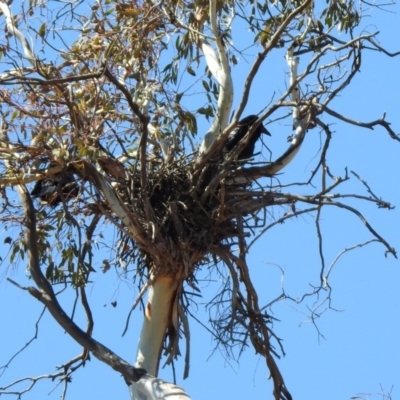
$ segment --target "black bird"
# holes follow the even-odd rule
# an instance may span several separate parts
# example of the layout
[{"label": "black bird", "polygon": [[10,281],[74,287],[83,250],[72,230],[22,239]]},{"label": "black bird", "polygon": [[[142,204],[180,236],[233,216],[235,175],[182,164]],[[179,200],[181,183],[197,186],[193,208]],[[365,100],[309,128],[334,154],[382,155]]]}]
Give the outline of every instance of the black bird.
[{"label": "black bird", "polygon": [[36,182],[35,186],[31,192],[32,198],[40,198],[42,202],[44,202],[51,206],[55,206],[62,202],[62,197],[67,201],[78,196],[79,191],[79,187],[72,173],[63,172],[54,176],[42,179]]},{"label": "black bird", "polygon": [[[244,137],[248,132],[251,127],[258,118],[258,115],[251,115],[246,117],[239,121],[237,126],[228,137],[228,138],[224,146],[224,153],[226,154],[233,150]],[[260,137],[262,133],[270,136],[269,131],[265,128],[262,122],[253,133],[247,144],[241,151],[237,156],[237,160],[246,160],[252,158],[254,154],[254,150],[256,142]]]}]

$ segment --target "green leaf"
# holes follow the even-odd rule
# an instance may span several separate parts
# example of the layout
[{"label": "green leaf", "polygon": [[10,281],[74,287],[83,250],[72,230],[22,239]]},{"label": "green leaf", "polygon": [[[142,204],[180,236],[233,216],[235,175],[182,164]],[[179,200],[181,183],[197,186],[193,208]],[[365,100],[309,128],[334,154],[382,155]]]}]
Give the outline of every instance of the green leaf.
[{"label": "green leaf", "polygon": [[39,36],[41,36],[43,40],[46,34],[47,29],[46,28],[46,23],[43,23],[40,27],[38,31]]},{"label": "green leaf", "polygon": [[47,269],[46,268],[46,272],[45,275],[48,280],[52,280],[53,278],[54,267],[54,263],[52,262],[51,261]]},{"label": "green leaf", "polygon": [[203,86],[208,93],[210,90],[209,84],[205,81],[203,80],[202,82]]},{"label": "green leaf", "polygon": [[193,70],[189,65],[186,69],[189,74],[193,76],[196,76],[196,74],[194,70]]}]

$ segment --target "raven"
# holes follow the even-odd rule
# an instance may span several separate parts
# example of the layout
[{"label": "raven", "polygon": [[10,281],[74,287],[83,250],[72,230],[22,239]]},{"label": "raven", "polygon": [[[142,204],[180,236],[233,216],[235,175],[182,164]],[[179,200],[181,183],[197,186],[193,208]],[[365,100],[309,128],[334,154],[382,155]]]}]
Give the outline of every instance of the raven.
[{"label": "raven", "polygon": [[49,205],[54,206],[58,205],[63,200],[62,197],[67,201],[72,198],[77,197],[79,192],[79,187],[72,173],[61,173],[50,177],[42,179],[36,182],[35,186],[31,192],[32,198],[36,198],[40,197],[41,200]]},{"label": "raven", "polygon": [[[225,154],[226,154],[233,150],[249,131],[251,127],[258,118],[258,115],[251,115],[246,117],[239,121],[237,126],[228,137],[223,150]],[[266,134],[270,136],[269,131],[265,128],[262,122],[256,129],[253,133],[251,137],[248,141],[246,145],[240,152],[237,157],[238,160],[247,160],[253,157],[255,145],[257,141],[260,137],[262,133]]]}]

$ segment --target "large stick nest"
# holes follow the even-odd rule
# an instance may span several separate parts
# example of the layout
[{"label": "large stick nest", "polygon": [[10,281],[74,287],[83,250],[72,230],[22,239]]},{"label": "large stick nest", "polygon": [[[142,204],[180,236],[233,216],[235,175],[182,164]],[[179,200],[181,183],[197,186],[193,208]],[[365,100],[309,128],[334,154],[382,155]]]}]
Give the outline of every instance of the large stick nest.
[{"label": "large stick nest", "polygon": [[[144,248],[131,239],[125,239],[125,243],[130,242],[128,246],[120,247],[131,250],[120,255],[144,263],[148,267],[157,266],[158,273],[167,274],[176,274],[179,267],[185,270],[185,277],[200,262],[204,261],[206,255],[219,253],[222,248],[227,249],[234,243],[246,236],[244,220],[249,214],[254,215],[262,208],[274,201],[267,191],[252,192],[252,182],[244,179],[238,184],[237,171],[241,167],[235,164],[226,165],[220,160],[209,162],[200,171],[196,171],[194,162],[184,157],[172,162],[148,162],[145,176],[141,168],[141,164],[137,164],[126,170],[126,178],[114,184],[121,199],[140,222],[142,231],[147,233],[141,242],[150,244]],[[155,258],[162,262],[154,262]]]}]

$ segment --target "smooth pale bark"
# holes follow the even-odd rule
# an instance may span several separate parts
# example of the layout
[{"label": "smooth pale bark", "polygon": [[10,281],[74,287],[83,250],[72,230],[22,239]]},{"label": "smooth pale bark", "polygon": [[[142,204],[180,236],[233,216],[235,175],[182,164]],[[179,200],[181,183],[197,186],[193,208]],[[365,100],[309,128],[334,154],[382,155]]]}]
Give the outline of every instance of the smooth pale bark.
[{"label": "smooth pale bark", "polygon": [[278,158],[270,164],[260,167],[252,167],[239,171],[236,177],[232,178],[231,182],[238,184],[244,183],[252,179],[257,179],[261,177],[276,175],[279,172],[291,162],[298,152],[304,140],[307,129],[308,119],[310,111],[308,111],[303,119],[301,117],[300,107],[298,106],[300,99],[298,84],[298,68],[299,58],[293,55],[294,52],[291,46],[286,54],[286,58],[290,71],[291,100],[295,104],[292,109],[293,123],[295,130],[291,143],[287,150]]},{"label": "smooth pale bark", "polygon": [[155,378],[147,374],[145,374],[142,379],[135,383],[136,388],[140,390],[140,392],[146,395],[148,400],[190,400],[190,397],[185,393],[183,389],[175,385],[157,378]]},{"label": "smooth pale bark", "polygon": [[[139,343],[135,366],[146,369],[152,375],[157,376],[162,347],[167,327],[171,322],[171,315],[179,280],[166,277],[157,277],[151,286],[148,301],[146,307],[145,319],[142,328]],[[216,7],[216,0],[209,0],[209,13],[211,29],[214,35],[216,50],[215,50],[201,38],[201,48],[204,54],[209,69],[219,85],[219,92],[216,116],[210,129],[205,136],[202,144],[200,148],[200,152],[204,152],[215,140],[227,124],[233,100],[233,84],[231,76],[228,58],[221,40],[217,22]],[[138,394],[136,389],[131,385],[131,395],[133,399],[137,399],[141,398]]]},{"label": "smooth pale bark", "polygon": [[171,319],[172,308],[176,293],[178,283],[175,279],[167,277],[158,277],[150,287],[148,299],[145,312],[145,316],[139,341],[135,366],[146,369],[149,374],[156,376],[158,372],[159,358],[161,352],[162,346],[166,331]]},{"label": "smooth pale bark", "polygon": [[[144,368],[150,375],[157,376],[162,347],[167,329],[171,321],[173,307],[179,282],[179,279],[163,276],[156,278],[150,286],[149,295],[146,306],[145,315],[140,336],[136,358],[135,367]],[[138,395],[135,387],[130,387],[132,399],[136,399],[143,398]]]},{"label": "smooth pale bark", "polygon": [[13,16],[8,5],[5,1],[0,0],[0,9],[4,15],[6,20],[7,29],[8,33],[15,36],[20,42],[22,46],[24,54],[27,60],[36,68],[36,58],[31,49],[28,41],[23,34],[17,27],[15,24]]},{"label": "smooth pale bark", "polygon": [[204,54],[208,68],[219,85],[218,101],[216,113],[213,123],[209,130],[205,135],[202,143],[200,147],[200,153],[205,152],[214,142],[222,131],[226,128],[233,101],[233,96],[234,90],[228,57],[224,47],[218,27],[217,19],[216,6],[217,0],[209,0],[209,16],[211,28],[215,39],[216,51],[201,38],[201,48]]},{"label": "smooth pale bark", "polygon": [[[201,47],[205,56],[209,68],[219,85],[219,90],[217,111],[212,125],[209,130],[205,135],[202,143],[200,147],[200,153],[205,152],[214,142],[227,125],[230,112],[233,100],[233,83],[231,77],[229,66],[224,62],[219,63],[218,57],[212,47],[205,43],[203,43]],[[224,60],[226,57],[225,53],[220,52],[221,59]]]}]

